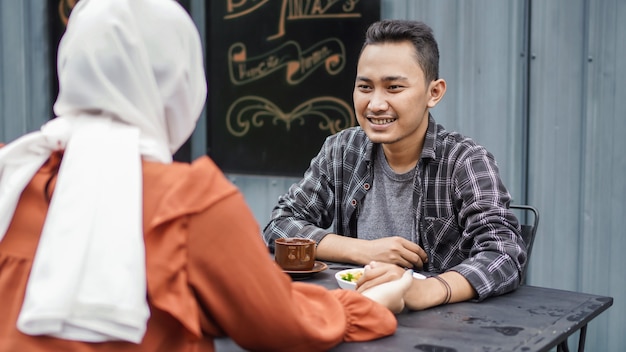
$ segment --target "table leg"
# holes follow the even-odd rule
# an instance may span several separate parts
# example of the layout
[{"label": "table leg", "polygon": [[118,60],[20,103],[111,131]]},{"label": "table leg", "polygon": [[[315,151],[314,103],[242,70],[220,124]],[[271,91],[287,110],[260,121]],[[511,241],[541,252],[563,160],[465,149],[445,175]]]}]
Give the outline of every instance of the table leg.
[{"label": "table leg", "polygon": [[581,328],[580,332],[578,350],[579,352],[583,352],[586,341],[586,334],[587,326],[586,324]]},{"label": "table leg", "polygon": [[[587,326],[585,323],[585,325],[581,327],[580,331],[578,348],[578,352],[584,352],[586,340],[586,334]],[[567,339],[565,339],[565,340],[558,344],[557,347],[557,352],[569,352],[569,348],[568,346]]]}]

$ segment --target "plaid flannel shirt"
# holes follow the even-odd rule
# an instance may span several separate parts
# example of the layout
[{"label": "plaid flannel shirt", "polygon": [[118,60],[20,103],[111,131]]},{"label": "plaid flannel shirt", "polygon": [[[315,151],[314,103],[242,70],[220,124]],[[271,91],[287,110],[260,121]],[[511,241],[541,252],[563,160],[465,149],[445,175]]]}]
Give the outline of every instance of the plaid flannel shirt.
[{"label": "plaid flannel shirt", "polygon": [[[518,287],[526,257],[526,248],[521,237],[518,220],[508,208],[510,196],[499,175],[498,168],[492,154],[472,140],[457,133],[447,131],[429,115],[429,124],[418,166],[412,207],[417,220],[419,244],[430,256],[426,270],[436,273],[453,270],[464,276],[478,293],[477,300],[511,291]],[[357,221],[360,209],[373,181],[374,145],[360,127],[352,127],[328,137],[317,156],[313,159],[302,180],[291,186],[287,193],[280,197],[264,233],[265,242],[272,248],[274,239],[281,237],[309,237],[319,242],[329,232],[357,238]]]}]

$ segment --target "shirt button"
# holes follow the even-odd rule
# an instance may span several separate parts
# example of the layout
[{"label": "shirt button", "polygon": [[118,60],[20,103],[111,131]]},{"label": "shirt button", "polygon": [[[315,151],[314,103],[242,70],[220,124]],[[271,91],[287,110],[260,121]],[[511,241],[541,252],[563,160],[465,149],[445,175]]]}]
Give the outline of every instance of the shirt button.
[{"label": "shirt button", "polygon": [[357,203],[356,199],[352,199],[351,201],[351,205],[354,207],[356,207]]},{"label": "shirt button", "polygon": [[369,183],[365,183],[363,187],[364,187],[365,190],[369,190],[370,189],[370,185]]}]

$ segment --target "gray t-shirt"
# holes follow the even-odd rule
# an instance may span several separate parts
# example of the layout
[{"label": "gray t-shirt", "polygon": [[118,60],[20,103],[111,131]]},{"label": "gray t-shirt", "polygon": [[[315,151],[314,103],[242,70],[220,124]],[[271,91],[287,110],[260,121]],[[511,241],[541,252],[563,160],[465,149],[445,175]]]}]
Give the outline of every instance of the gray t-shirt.
[{"label": "gray t-shirt", "polygon": [[369,240],[393,236],[400,236],[416,243],[415,222],[415,216],[413,208],[413,186],[416,173],[415,168],[408,172],[401,174],[395,173],[388,164],[381,145],[377,145],[377,156],[373,164],[374,168],[373,184],[364,199],[364,203],[359,216],[357,226],[357,238]]}]

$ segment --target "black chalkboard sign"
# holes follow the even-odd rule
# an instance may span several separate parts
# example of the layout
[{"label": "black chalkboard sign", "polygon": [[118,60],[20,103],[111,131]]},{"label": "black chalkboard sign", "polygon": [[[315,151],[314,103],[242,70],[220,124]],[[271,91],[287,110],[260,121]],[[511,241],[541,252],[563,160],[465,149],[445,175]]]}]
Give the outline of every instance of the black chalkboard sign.
[{"label": "black chalkboard sign", "polygon": [[380,0],[374,0],[211,0],[207,6],[207,56],[209,95],[207,103],[208,153],[225,172],[268,175],[301,176],[327,136],[356,124],[352,102],[352,95],[357,61],[367,26],[380,18]]}]

